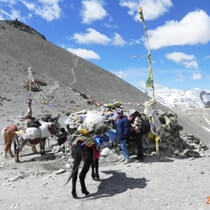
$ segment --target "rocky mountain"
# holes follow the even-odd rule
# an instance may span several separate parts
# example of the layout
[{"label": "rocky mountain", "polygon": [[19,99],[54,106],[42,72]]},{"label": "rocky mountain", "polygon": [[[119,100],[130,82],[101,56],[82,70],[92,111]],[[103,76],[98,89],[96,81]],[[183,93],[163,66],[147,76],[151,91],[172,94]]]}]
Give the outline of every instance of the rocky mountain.
[{"label": "rocky mountain", "polygon": [[196,88],[194,89],[190,89],[185,91],[173,89],[160,89],[156,91],[156,96],[158,101],[164,105],[174,110],[192,109],[205,108],[210,108],[210,91],[206,91],[201,89]]},{"label": "rocky mountain", "polygon": [[[146,94],[121,79],[113,74],[55,45],[51,43],[41,34],[32,28],[18,21],[0,21],[0,105],[1,123],[3,127],[13,122],[23,114],[26,110],[26,101],[29,95],[33,100],[33,110],[34,116],[37,116],[50,113],[62,115],[62,122],[66,117],[66,113],[74,112],[86,108],[90,109],[97,108],[97,105],[110,102],[114,99],[123,102],[124,106],[142,109],[142,104],[146,101],[150,99]],[[197,120],[192,121],[186,116],[179,115],[179,118],[184,128],[184,132],[191,133],[199,137],[207,143],[209,140],[209,132],[203,128]],[[29,71],[27,71],[31,65],[34,79],[39,87],[32,85],[33,92],[29,92],[30,86],[28,82]],[[157,109],[169,110],[167,107],[157,104]],[[205,96],[203,94],[203,100],[206,100]]]},{"label": "rocky mountain", "polygon": [[[4,65],[4,68],[12,67],[12,62],[16,67],[16,72],[23,75],[23,79],[25,79],[27,75],[25,71],[31,65],[34,72],[39,78],[43,77],[57,81],[62,86],[66,86],[74,88],[87,94],[92,96],[93,98],[102,102],[108,102],[114,98],[118,100],[134,102],[149,99],[146,95],[111,73],[63,49],[54,45],[43,38],[44,36],[35,31],[32,31],[30,27],[24,26],[17,21],[6,21],[8,22],[1,21],[0,24],[1,65]],[[5,71],[13,71],[11,69],[5,69]]]},{"label": "rocky mountain", "polygon": [[31,66],[34,79],[45,84],[45,86],[41,86],[41,91],[32,92],[33,106],[35,114],[41,112],[52,112],[54,107],[57,113],[61,111],[65,112],[69,110],[73,111],[93,106],[93,102],[100,103],[109,103],[114,99],[124,102],[128,102],[132,104],[141,103],[149,99],[149,97],[134,87],[113,74],[47,41],[45,37],[30,27],[18,21],[0,21],[0,84],[1,82],[0,90],[1,102],[0,111],[4,111],[3,117],[8,118],[8,114],[15,118],[25,111],[25,102],[29,93],[25,87],[27,87],[28,75],[27,69]]}]

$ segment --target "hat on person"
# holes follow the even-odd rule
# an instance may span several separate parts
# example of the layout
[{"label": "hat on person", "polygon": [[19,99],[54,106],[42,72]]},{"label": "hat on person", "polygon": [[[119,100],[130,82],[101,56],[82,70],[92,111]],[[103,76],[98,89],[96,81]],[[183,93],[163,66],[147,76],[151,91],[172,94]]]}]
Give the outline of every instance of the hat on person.
[{"label": "hat on person", "polygon": [[117,109],[117,114],[123,114],[123,110],[121,109]]},{"label": "hat on person", "polygon": [[31,104],[32,103],[32,99],[29,98],[27,101],[27,104]]},{"label": "hat on person", "polygon": [[132,115],[136,113],[138,111],[136,109],[132,109],[129,111],[129,115]]}]

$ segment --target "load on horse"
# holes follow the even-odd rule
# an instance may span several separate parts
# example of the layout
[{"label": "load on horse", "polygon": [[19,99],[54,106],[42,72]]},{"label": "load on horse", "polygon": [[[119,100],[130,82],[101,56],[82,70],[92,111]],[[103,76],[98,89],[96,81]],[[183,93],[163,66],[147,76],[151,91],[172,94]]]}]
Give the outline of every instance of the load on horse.
[{"label": "load on horse", "polygon": [[16,162],[20,162],[19,158],[19,154],[20,152],[26,144],[30,146],[40,144],[40,153],[41,155],[45,155],[45,145],[46,139],[52,135],[56,135],[58,131],[57,123],[51,122],[42,122],[41,120],[41,125],[38,127],[29,127],[23,132],[18,133],[17,137],[14,142],[15,154],[15,160]]},{"label": "load on horse", "polygon": [[49,136],[57,134],[60,126],[58,122],[58,117],[51,117],[51,122],[45,122],[42,120],[21,121],[15,124],[13,124],[3,129],[1,133],[4,141],[4,157],[7,158],[7,154],[10,153],[11,157],[14,157],[11,148],[12,143],[16,144],[15,145],[15,160],[19,162],[19,153],[27,142],[29,144],[28,145],[32,146],[33,151],[35,151],[35,145],[40,144],[41,154],[45,154],[45,141]]},{"label": "load on horse", "polygon": [[73,164],[73,168],[71,173],[68,179],[66,185],[72,178],[72,194],[73,198],[77,198],[76,185],[79,167],[82,160],[84,164],[79,176],[81,187],[82,193],[88,197],[89,193],[86,187],[85,180],[86,175],[89,169],[92,164],[92,171],[91,175],[94,180],[99,180],[99,168],[98,164],[99,154],[99,147],[105,142],[109,142],[109,137],[105,133],[109,130],[108,126],[104,124],[104,119],[99,113],[95,112],[88,112],[88,113],[82,125],[78,130],[81,134],[72,142],[72,156],[74,161]]}]

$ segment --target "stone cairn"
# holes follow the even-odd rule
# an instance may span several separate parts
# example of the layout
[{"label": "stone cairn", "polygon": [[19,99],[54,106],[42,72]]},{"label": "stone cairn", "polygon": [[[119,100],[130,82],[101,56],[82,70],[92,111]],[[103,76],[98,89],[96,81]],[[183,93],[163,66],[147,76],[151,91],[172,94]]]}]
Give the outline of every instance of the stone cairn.
[{"label": "stone cairn", "polygon": [[[178,123],[176,114],[171,112],[164,112],[158,111],[159,120],[161,124],[160,135],[160,143],[159,145],[161,154],[167,156],[171,156],[171,157],[175,156],[182,157],[200,157],[201,153],[208,149],[206,145],[203,144],[201,140],[197,137],[190,134],[182,133],[182,135],[180,131],[184,128],[180,125]],[[151,154],[154,150],[155,152],[155,142],[150,140],[148,136],[143,143],[146,153]]]},{"label": "stone cairn", "polygon": [[[207,146],[202,143],[200,139],[190,134],[182,133],[179,131],[183,130],[182,126],[178,124],[177,117],[176,113],[168,112],[157,111],[160,123],[161,123],[160,136],[160,140],[159,147],[161,156],[174,157],[199,157],[204,151],[208,149]],[[65,126],[66,125],[70,134],[69,136],[69,140],[66,147],[61,146],[53,147],[53,152],[58,153],[58,157],[65,159],[64,156],[68,157],[70,162],[71,160],[70,149],[69,145],[77,136],[82,135],[78,132],[78,128],[81,128],[85,118],[88,110],[83,110],[79,112],[71,113],[65,122]],[[104,117],[105,121],[111,128],[111,124],[110,122],[114,120],[116,110],[119,108],[123,108],[122,103],[118,101],[109,104],[105,104],[96,110],[95,111],[99,113]],[[106,162],[111,162],[118,161],[121,157],[120,147],[117,141],[113,141],[108,148],[102,148],[101,154],[102,158],[106,158]],[[155,155],[155,142],[150,132],[142,141],[143,141],[144,152],[146,156],[151,156]],[[137,149],[135,141],[128,143],[128,148],[131,156],[137,154]],[[129,110],[125,110],[125,114],[129,114]],[[143,115],[143,113],[139,113]]]}]

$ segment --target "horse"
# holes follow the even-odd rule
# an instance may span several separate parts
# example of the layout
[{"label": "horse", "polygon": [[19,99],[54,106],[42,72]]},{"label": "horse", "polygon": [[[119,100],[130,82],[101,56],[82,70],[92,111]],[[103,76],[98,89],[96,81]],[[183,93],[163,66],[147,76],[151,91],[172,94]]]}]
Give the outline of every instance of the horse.
[{"label": "horse", "polygon": [[17,129],[17,125],[15,124],[13,124],[5,128],[1,131],[2,136],[4,140],[4,157],[6,158],[8,157],[7,155],[9,151],[11,157],[15,157],[14,156],[11,149],[11,145],[17,134],[16,133]]},{"label": "horse", "polygon": [[44,122],[40,121],[41,125],[42,126],[36,127],[31,127],[27,128],[24,132],[18,133],[20,132],[16,132],[17,134],[17,136],[14,142],[15,157],[15,161],[18,162],[20,162],[19,158],[19,154],[23,148],[26,144],[30,146],[34,146],[35,145],[40,144],[40,153],[42,156],[45,155],[45,143],[46,139],[52,135],[56,135],[58,132],[59,127],[58,129],[59,124],[57,122]]},{"label": "horse", "polygon": [[[9,151],[11,157],[14,157],[14,154],[13,154],[11,149],[12,141],[13,143],[17,135],[18,127],[16,124],[13,124],[9,126],[3,129],[2,129],[1,133],[4,140],[4,157],[7,158],[8,158],[7,154],[8,154]],[[37,153],[36,148],[33,144],[32,146],[32,149],[33,153]]]},{"label": "horse", "polygon": [[[86,175],[89,170],[91,165],[92,165],[92,171],[91,175],[94,180],[99,180],[98,165],[98,159],[97,152],[99,151],[98,148],[100,146],[105,142],[109,142],[109,138],[108,135],[104,134],[99,134],[95,131],[96,136],[92,136],[91,132],[85,136],[84,135],[77,138],[75,140],[72,145],[72,150],[73,166],[72,171],[68,179],[67,180],[66,185],[72,178],[72,195],[74,199],[78,198],[76,191],[76,185],[79,167],[82,160],[84,164],[79,176],[81,186],[81,190],[84,195],[86,196],[90,195],[86,187],[85,180]],[[100,129],[100,133],[104,133],[107,128],[107,126],[101,126]]]},{"label": "horse", "polygon": [[[23,121],[21,120],[7,127],[2,129],[1,134],[4,141],[4,157],[6,158],[9,156],[6,154],[10,153],[10,156],[13,157],[14,157],[13,152],[12,154],[11,146],[17,136],[17,134],[16,132],[20,129],[25,129],[26,125],[26,123],[28,128],[28,124],[31,123],[33,124],[34,121]],[[48,121],[53,122],[58,125],[56,126],[59,127],[59,125],[58,120],[59,116],[55,117],[48,116]],[[36,150],[36,147],[34,146],[32,146],[32,150],[35,154]],[[41,119],[40,123],[44,122],[45,119]],[[38,121],[37,119],[36,121]]]}]

